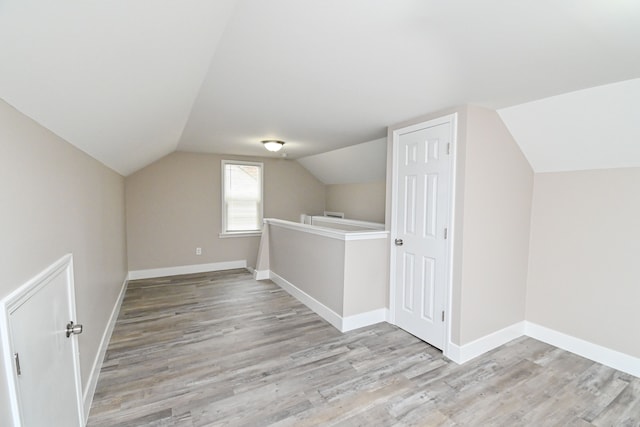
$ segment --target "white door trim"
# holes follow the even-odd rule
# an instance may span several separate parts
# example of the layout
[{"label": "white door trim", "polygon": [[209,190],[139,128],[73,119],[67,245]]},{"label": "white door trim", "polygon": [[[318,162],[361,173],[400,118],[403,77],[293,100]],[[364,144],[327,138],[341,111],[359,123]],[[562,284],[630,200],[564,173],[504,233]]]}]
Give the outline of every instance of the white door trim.
[{"label": "white door trim", "polygon": [[[60,275],[66,275],[69,288],[69,305],[74,313],[76,313],[74,287],[73,262],[72,254],[66,254],[61,258],[7,296],[0,303],[2,312],[0,316],[0,331],[3,353],[2,360],[5,370],[14,427],[22,426],[19,395],[18,390],[18,380],[15,374],[14,362],[12,356],[14,347],[11,339],[9,323],[9,315],[54,278]],[[80,420],[84,420],[81,382],[78,347],[77,339],[71,340],[74,359],[76,398],[77,396],[76,406]]]},{"label": "white door trim", "polygon": [[398,208],[398,177],[397,173],[398,145],[400,135],[420,130],[429,127],[447,123],[451,123],[451,145],[450,149],[451,175],[448,220],[448,232],[446,256],[445,305],[446,309],[444,330],[446,335],[443,340],[444,344],[443,353],[446,357],[451,352],[451,330],[453,278],[453,254],[455,234],[455,195],[457,171],[456,167],[457,139],[457,112],[439,118],[418,123],[391,131],[391,152],[392,156],[391,167],[391,200],[390,237],[389,241],[390,247],[390,257],[389,264],[390,268],[389,305],[389,322],[396,325],[396,306],[395,302],[396,288],[396,260],[397,252],[394,240],[398,233],[396,221]]}]

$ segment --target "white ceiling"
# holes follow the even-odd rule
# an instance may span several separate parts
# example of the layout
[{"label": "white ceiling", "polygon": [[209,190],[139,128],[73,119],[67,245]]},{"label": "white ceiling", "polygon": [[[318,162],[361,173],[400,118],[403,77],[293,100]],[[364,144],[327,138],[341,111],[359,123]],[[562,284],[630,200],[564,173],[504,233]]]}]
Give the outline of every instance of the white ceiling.
[{"label": "white ceiling", "polygon": [[549,172],[624,167],[640,167],[640,79],[626,81],[569,93],[499,110],[499,114],[520,146],[535,172]]},{"label": "white ceiling", "polygon": [[300,163],[324,184],[339,184],[384,181],[386,177],[387,139],[382,138],[372,141],[354,145],[298,159]]},{"label": "white ceiling", "polygon": [[0,97],[47,128],[117,171],[125,175],[174,151],[219,41],[233,9],[233,1],[190,0],[183,2],[168,0],[81,0],[0,0]]},{"label": "white ceiling", "polygon": [[[99,1],[95,0],[2,0],[0,7],[0,98],[125,176],[175,150],[253,155],[267,155],[259,141],[268,137],[286,140],[285,151],[290,158],[304,157],[384,137],[388,125],[443,108],[468,103],[499,109],[591,87],[640,77],[640,3],[635,0],[392,0],[182,0]],[[574,151],[585,141],[572,139],[562,141]],[[528,118],[541,129],[546,125],[536,117]]]}]

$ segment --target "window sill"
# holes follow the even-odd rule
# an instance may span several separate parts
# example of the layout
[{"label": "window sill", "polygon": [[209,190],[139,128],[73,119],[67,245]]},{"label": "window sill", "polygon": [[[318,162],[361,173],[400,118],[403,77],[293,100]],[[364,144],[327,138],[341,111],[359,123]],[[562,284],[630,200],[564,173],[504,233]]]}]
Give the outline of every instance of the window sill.
[{"label": "window sill", "polygon": [[261,231],[245,231],[241,232],[227,232],[221,233],[219,234],[219,238],[224,238],[245,237],[259,237],[263,234],[262,233]]}]

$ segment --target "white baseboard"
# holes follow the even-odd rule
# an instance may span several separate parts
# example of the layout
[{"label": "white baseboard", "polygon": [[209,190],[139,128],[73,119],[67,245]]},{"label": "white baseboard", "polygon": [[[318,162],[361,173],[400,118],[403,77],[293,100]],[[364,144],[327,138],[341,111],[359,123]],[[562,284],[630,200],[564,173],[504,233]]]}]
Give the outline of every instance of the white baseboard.
[{"label": "white baseboard", "polygon": [[461,346],[455,344],[450,342],[447,347],[445,356],[457,363],[462,364],[470,360],[509,342],[510,341],[523,335],[525,330],[525,322],[522,321],[492,333]]},{"label": "white baseboard", "polygon": [[557,331],[531,322],[525,322],[525,334],[530,337],[557,347],[618,370],[635,376],[640,378],[640,359],[578,338]]},{"label": "white baseboard", "polygon": [[388,309],[384,308],[349,316],[342,318],[342,325],[341,332],[345,332],[368,326],[382,322],[387,321],[389,316]]},{"label": "white baseboard", "polygon": [[130,271],[128,277],[129,280],[133,280],[153,278],[178,275],[200,273],[214,271],[226,270],[240,268],[247,268],[247,260],[238,260],[236,261],[218,262],[214,263],[180,266],[163,268],[140,270]]},{"label": "white baseboard", "polygon": [[266,280],[270,278],[270,271],[268,270],[254,270],[254,279],[257,280]]},{"label": "white baseboard", "polygon": [[640,378],[640,358],[635,357],[552,329],[527,321],[522,321],[461,346],[450,342],[444,356],[461,365],[470,360],[521,336],[527,336],[621,371]]},{"label": "white baseboard", "polygon": [[93,363],[89,377],[83,389],[83,398],[85,425],[88,420],[89,415],[99,376],[104,358],[114,329],[122,303],[127,287],[127,281],[125,278],[119,294],[111,313],[108,323],[101,340],[99,349]]},{"label": "white baseboard", "polygon": [[345,332],[378,323],[388,319],[388,310],[384,308],[354,315],[346,317],[343,317],[290,282],[272,271],[266,270],[268,277],[264,277],[264,271],[260,271],[260,277],[268,278],[278,285],[291,295],[297,299],[341,332]]},{"label": "white baseboard", "polygon": [[269,278],[283,289],[308,307],[313,311],[319,315],[337,329],[341,331],[342,325],[342,317],[336,313],[334,311],[300,289],[277,274],[271,271],[269,275]]}]

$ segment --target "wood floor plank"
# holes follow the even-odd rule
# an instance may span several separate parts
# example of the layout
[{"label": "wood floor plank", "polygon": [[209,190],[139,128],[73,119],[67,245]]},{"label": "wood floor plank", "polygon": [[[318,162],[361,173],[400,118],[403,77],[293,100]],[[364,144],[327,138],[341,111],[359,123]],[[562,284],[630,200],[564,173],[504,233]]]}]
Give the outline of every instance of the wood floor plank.
[{"label": "wood floor plank", "polygon": [[519,338],[460,367],[442,356],[439,351],[394,326],[384,323],[342,334],[270,281],[256,282],[245,269],[134,281],[129,283],[117,323],[104,360],[87,426],[334,426],[640,426],[640,380],[530,338]]}]

